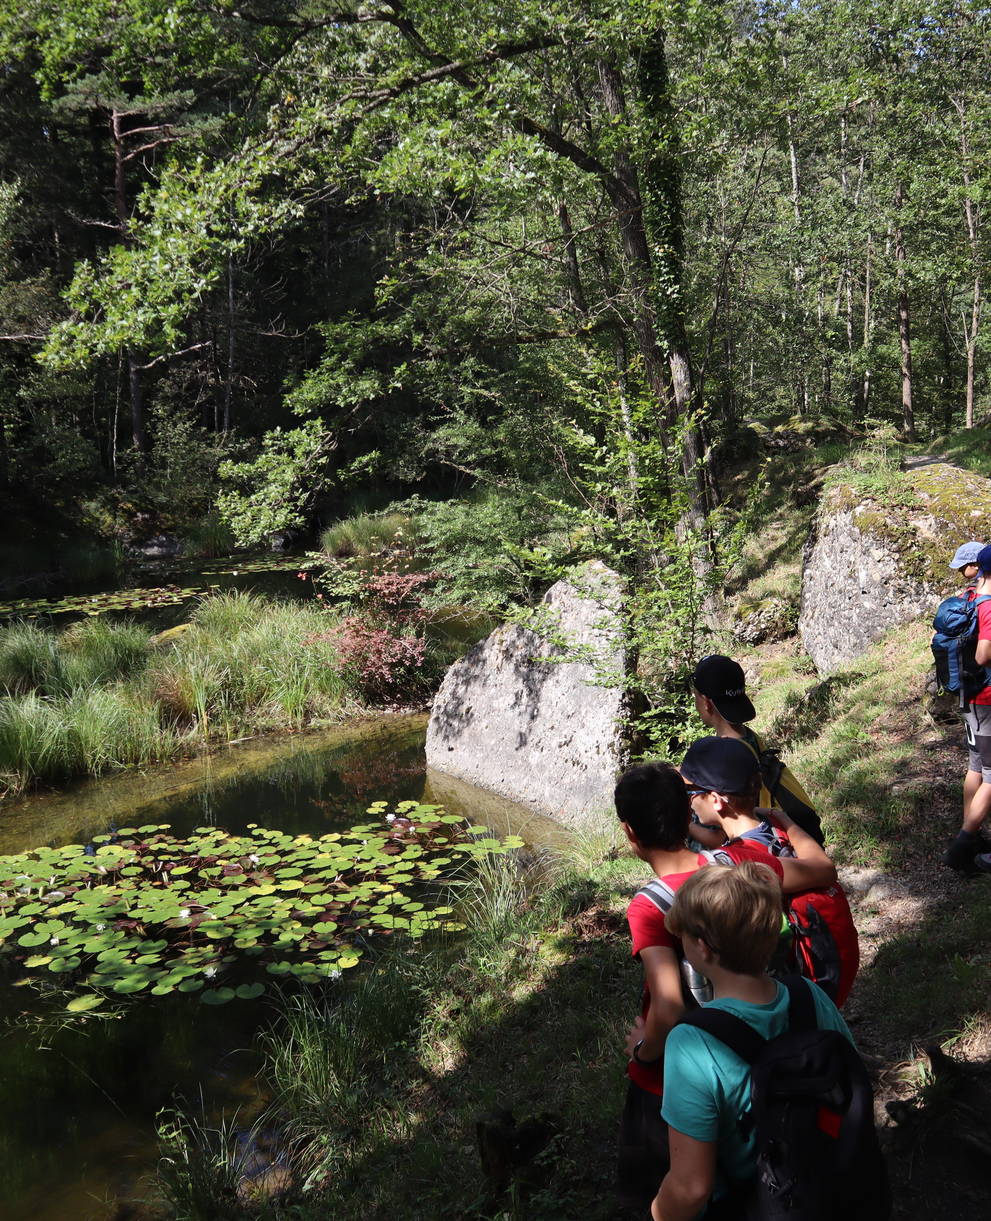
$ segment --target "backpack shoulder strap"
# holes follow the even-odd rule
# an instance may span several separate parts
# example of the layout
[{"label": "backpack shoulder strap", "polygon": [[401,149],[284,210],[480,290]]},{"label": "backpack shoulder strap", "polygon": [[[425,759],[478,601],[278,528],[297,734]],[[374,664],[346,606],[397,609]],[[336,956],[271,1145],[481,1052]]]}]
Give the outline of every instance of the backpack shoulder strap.
[{"label": "backpack shoulder strap", "polygon": [[818,1024],[815,1003],[809,982],[798,975],[789,975],[780,980],[788,991],[789,1001],[789,1031],[802,1031],[818,1029]]},{"label": "backpack shoulder strap", "polygon": [[751,1066],[755,1063],[766,1043],[765,1039],[755,1029],[742,1019],[720,1008],[707,1005],[682,1017],[681,1022],[695,1026],[717,1039]]},{"label": "backpack shoulder strap", "polygon": [[634,897],[644,897],[654,904],[662,913],[667,914],[672,905],[675,893],[672,887],[659,878],[654,878],[639,889]]},{"label": "backpack shoulder strap", "polygon": [[[768,1041],[744,1020],[720,1008],[708,1005],[682,1017],[682,1023],[695,1026],[716,1038],[752,1067]],[[814,998],[808,982],[798,976],[787,976],[781,981],[787,990],[789,999],[788,1032],[814,1030],[818,1027]]]}]

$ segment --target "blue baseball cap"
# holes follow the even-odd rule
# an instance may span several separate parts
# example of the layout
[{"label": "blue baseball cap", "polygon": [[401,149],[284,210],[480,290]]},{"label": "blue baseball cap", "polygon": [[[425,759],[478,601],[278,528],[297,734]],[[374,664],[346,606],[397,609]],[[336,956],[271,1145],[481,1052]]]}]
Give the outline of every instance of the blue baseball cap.
[{"label": "blue baseball cap", "polygon": [[953,569],[959,570],[966,565],[976,563],[984,544],[974,541],[969,541],[958,547],[949,565]]}]

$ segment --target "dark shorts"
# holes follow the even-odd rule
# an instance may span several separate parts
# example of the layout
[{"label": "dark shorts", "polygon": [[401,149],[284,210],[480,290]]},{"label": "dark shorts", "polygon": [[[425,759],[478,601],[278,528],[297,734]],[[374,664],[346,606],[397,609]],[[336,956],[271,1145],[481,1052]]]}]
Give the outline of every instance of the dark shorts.
[{"label": "dark shorts", "polygon": [[981,773],[984,783],[991,783],[991,705],[969,703],[963,710],[963,719],[967,746],[969,752],[968,771]]},{"label": "dark shorts", "polygon": [[631,1080],[628,1084],[627,1094],[621,1119],[617,1176],[617,1192],[621,1202],[626,1208],[642,1210],[645,1217],[649,1215],[650,1203],[656,1195],[669,1166],[667,1126],[660,1115],[661,1097],[643,1089]]}]

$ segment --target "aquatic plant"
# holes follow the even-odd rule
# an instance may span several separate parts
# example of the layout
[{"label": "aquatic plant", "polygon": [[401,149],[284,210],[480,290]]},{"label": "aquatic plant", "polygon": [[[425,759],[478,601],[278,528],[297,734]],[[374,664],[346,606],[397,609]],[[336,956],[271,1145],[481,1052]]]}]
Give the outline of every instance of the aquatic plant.
[{"label": "aquatic plant", "polygon": [[64,613],[80,613],[90,616],[111,612],[141,611],[146,609],[180,603],[199,594],[207,592],[204,587],[185,587],[169,584],[157,587],[131,589],[84,595],[76,595],[55,599],[42,598],[13,600],[0,603],[0,616],[29,618]]},{"label": "aquatic plant", "polygon": [[449,907],[432,901],[422,884],[439,879],[466,858],[505,852],[523,842],[514,837],[500,840],[437,806],[406,801],[386,816],[384,801],[368,808],[379,820],[316,838],[252,826],[244,836],[205,826],[188,839],[174,838],[166,825],[149,825],[95,837],[91,844],[39,849],[21,855],[0,857],[0,948],[24,971],[19,981],[73,991],[66,1008],[82,1014],[100,1006],[109,995],[195,993],[208,1005],[258,997],[273,979],[313,983],[336,977],[359,962],[368,938],[399,932],[416,939],[430,930],[460,928]]}]

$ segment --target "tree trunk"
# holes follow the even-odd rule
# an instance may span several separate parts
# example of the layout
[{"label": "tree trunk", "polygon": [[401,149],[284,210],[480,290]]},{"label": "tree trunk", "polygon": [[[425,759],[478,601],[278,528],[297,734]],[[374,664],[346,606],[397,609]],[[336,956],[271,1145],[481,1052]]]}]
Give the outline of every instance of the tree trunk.
[{"label": "tree trunk", "polygon": [[[115,108],[111,111],[110,123],[114,152],[114,192],[116,216],[122,244],[128,244],[129,220],[126,195],[124,132],[122,114]],[[132,426],[132,438],[134,446],[141,457],[148,453],[148,444],[144,421],[144,408],[140,364],[134,352],[130,348],[126,352]]]},{"label": "tree trunk", "polygon": [[970,326],[964,326],[967,367],[966,385],[965,426],[971,429],[974,425],[974,398],[976,349],[982,309],[982,278],[979,270],[979,216],[978,207],[971,195],[970,152],[966,120],[966,109],[962,100],[955,100],[960,119],[960,142],[962,173],[964,189],[964,211],[968,241],[974,268]]},{"label": "tree trunk", "polygon": [[683,427],[681,463],[689,488],[689,525],[705,531],[708,514],[718,501],[719,492],[707,450],[701,406],[697,400],[684,309],[684,236],[682,198],[682,159],[670,90],[663,26],[656,26],[642,49],[637,68],[640,102],[652,128],[643,166],[644,178],[643,214],[654,258],[652,282],[658,328],[667,352],[676,418]]},{"label": "tree trunk", "polygon": [[897,271],[898,301],[898,324],[900,345],[903,422],[903,432],[908,439],[915,439],[910,312],[905,264],[906,258],[901,214],[904,202],[904,185],[899,182],[895,200],[897,215],[895,231],[895,255]]}]

